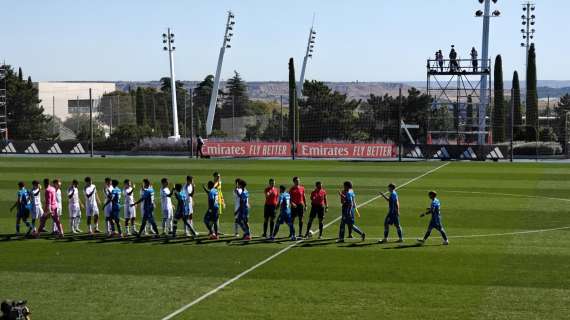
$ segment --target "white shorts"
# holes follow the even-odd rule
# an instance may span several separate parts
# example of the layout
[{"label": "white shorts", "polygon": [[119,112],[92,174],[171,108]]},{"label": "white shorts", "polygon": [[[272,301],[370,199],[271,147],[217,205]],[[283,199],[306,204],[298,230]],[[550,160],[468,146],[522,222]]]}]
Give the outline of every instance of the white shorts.
[{"label": "white shorts", "polygon": [[168,210],[168,209],[166,210],[162,210],[163,219],[172,219],[173,217],[173,211],[172,209]]},{"label": "white shorts", "polygon": [[58,206],[56,210],[57,210],[57,212],[58,216],[62,216],[63,214],[63,212],[62,207]]},{"label": "white shorts", "polygon": [[125,219],[129,219],[136,218],[136,208],[133,206],[129,205],[125,205],[124,210],[124,217]]},{"label": "white shorts", "polygon": [[99,210],[97,206],[93,206],[88,204],[86,207],[86,216],[89,217],[97,215],[98,217],[99,213]]},{"label": "white shorts", "polygon": [[43,210],[41,206],[33,206],[31,212],[31,219],[39,219],[43,214]]},{"label": "white shorts", "polygon": [[69,209],[69,214],[71,218],[74,218],[81,217],[81,211],[79,206],[77,205],[70,205],[68,209]]}]

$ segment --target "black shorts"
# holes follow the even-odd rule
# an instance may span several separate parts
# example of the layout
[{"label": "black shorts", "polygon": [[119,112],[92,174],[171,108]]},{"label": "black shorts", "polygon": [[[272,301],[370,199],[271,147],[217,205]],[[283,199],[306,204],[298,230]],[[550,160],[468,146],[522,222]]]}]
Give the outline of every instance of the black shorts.
[{"label": "black shorts", "polygon": [[264,218],[269,218],[274,219],[276,215],[276,207],[275,205],[271,205],[265,204],[264,209]]},{"label": "black shorts", "polygon": [[304,209],[305,209],[304,205],[300,204],[299,203],[296,207],[292,207],[291,210],[292,214],[292,218],[296,218],[297,217],[302,218],[304,215]]},{"label": "black shorts", "polygon": [[316,216],[319,220],[323,220],[324,218],[325,213],[325,209],[323,206],[319,205],[312,205],[310,213],[310,218],[311,220],[315,218]]}]

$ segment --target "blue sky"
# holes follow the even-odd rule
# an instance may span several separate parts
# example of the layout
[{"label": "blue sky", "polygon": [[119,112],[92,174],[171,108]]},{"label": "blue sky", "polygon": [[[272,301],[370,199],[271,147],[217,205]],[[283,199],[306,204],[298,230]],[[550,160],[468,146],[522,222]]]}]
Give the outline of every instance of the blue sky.
[{"label": "blue sky", "polygon": [[[317,42],[315,55],[308,68],[307,78],[331,81],[404,81],[425,79],[425,60],[438,48],[448,50],[450,43],[455,44],[461,56],[466,57],[473,44],[479,49],[481,44],[481,19],[474,17],[474,12],[482,7],[477,0],[236,0],[197,1],[193,0],[88,0],[3,0],[0,24],[0,58],[15,66],[20,66],[36,80],[155,80],[168,73],[168,55],[162,51],[161,35],[169,25],[176,35],[175,61],[178,80],[198,80],[214,72],[224,29],[226,11],[231,8],[236,14],[236,27],[231,49],[227,52],[222,79],[231,76],[233,70],[239,71],[246,80],[287,80],[287,58],[294,57],[299,68],[313,14],[316,13]],[[536,42],[540,80],[570,80],[570,43],[568,39],[570,24],[566,22],[570,6],[569,0],[537,0]],[[502,17],[492,20],[491,53],[503,55],[505,78],[509,79],[513,70],[524,71],[524,51],[520,46],[520,30],[521,2],[517,0],[500,0],[493,7],[502,11]]]}]

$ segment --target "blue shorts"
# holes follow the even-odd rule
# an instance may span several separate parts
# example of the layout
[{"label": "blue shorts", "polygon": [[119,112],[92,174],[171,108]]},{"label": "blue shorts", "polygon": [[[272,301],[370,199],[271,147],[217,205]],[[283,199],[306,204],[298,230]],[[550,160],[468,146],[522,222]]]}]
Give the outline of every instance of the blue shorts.
[{"label": "blue shorts", "polygon": [[210,222],[216,222],[219,218],[219,210],[218,208],[214,208],[208,210],[205,215],[204,220]]},{"label": "blue shorts", "polygon": [[430,221],[429,228],[441,229],[443,227],[441,221],[441,217],[439,216],[432,216],[431,220]]},{"label": "blue shorts", "polygon": [[347,208],[342,208],[342,218],[341,218],[343,223],[353,225],[355,222],[354,212],[353,208],[349,207]]},{"label": "blue shorts", "polygon": [[399,214],[391,214],[389,213],[386,217],[384,223],[386,225],[392,225],[399,226],[400,224]]},{"label": "blue shorts", "polygon": [[119,219],[120,215],[120,209],[118,208],[113,208],[110,214],[110,217],[113,219]]},{"label": "blue shorts", "polygon": [[143,218],[152,218],[153,216],[153,212],[154,208],[143,208]]},{"label": "blue shorts", "polygon": [[22,209],[23,208],[19,208],[16,217],[20,219],[28,219],[28,218],[30,214],[30,210],[26,208]]},{"label": "blue shorts", "polygon": [[284,223],[288,224],[292,223],[292,218],[291,214],[281,213],[278,218],[277,220],[277,224],[282,224]]},{"label": "blue shorts", "polygon": [[241,221],[247,222],[249,217],[249,209],[247,208],[239,210],[238,209],[237,219]]}]

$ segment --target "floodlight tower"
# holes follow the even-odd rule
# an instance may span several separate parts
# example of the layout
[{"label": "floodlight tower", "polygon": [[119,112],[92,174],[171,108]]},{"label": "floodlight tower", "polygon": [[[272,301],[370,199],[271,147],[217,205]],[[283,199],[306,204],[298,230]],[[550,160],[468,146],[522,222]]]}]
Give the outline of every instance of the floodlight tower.
[{"label": "floodlight tower", "polygon": [[173,131],[173,135],[168,138],[176,141],[180,139],[178,120],[177,108],[176,91],[176,85],[174,67],[174,52],[176,48],[173,46],[175,34],[171,33],[171,28],[168,28],[167,34],[165,33],[162,34],[164,47],[163,48],[164,51],[168,51],[169,55],[170,75],[172,102]]},{"label": "floodlight tower", "polygon": [[308,40],[307,42],[306,53],[304,57],[303,63],[301,71],[299,85],[298,83],[297,90],[297,96],[300,97],[302,96],[302,91],[305,78],[306,67],[308,62],[308,59],[313,57],[312,56],[314,51],[314,46],[316,38],[316,32],[314,29],[314,16],[313,19],[313,23],[310,29]]},{"label": "floodlight tower", "polygon": [[530,41],[534,39],[535,30],[534,28],[536,15],[534,14],[535,8],[535,4],[531,2],[527,2],[522,5],[523,15],[521,16],[523,28],[521,30],[523,40],[526,40],[523,42],[521,42],[521,47],[524,47],[526,50],[526,56],[525,65],[528,64],[528,54],[530,46],[532,42]]},{"label": "floodlight tower", "polygon": [[[489,68],[489,44],[490,22],[490,18],[500,16],[500,11],[496,10],[491,14],[491,1],[496,4],[498,0],[479,0],[480,4],[484,4],[484,11],[478,10],[475,14],[476,17],[483,17],[482,46],[482,63],[481,67],[484,71]],[[487,73],[481,76],[480,97],[481,96],[478,113],[478,124],[479,128],[478,141],[479,145],[485,144],[486,116],[486,111],[487,105],[483,102],[487,101],[487,89],[489,85]]]},{"label": "floodlight tower", "polygon": [[206,124],[206,133],[208,137],[212,132],[213,125],[217,102],[221,72],[222,68],[223,60],[226,49],[231,48],[230,42],[233,35],[233,30],[235,23],[235,15],[229,10],[228,14],[224,36],[222,46],[220,50],[218,62],[213,86],[211,96]]}]

